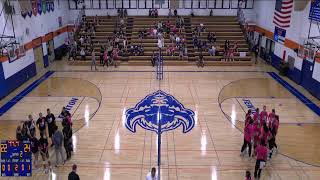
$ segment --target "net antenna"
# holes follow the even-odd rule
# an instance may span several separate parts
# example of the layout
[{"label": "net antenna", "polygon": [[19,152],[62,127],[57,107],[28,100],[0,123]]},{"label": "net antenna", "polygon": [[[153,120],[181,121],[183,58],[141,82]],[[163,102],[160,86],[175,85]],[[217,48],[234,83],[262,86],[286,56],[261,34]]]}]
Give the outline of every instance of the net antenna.
[{"label": "net antenna", "polygon": [[[14,6],[10,0],[2,0],[4,1],[0,1],[1,4],[2,2],[2,7],[0,13],[0,19],[4,19],[4,24],[0,28],[0,56],[6,56],[11,54],[13,57],[15,53],[16,55],[16,50],[18,49],[20,42],[19,43],[16,37],[14,25],[12,15],[15,14],[15,10]],[[10,21],[11,23],[11,28],[10,25]]]}]

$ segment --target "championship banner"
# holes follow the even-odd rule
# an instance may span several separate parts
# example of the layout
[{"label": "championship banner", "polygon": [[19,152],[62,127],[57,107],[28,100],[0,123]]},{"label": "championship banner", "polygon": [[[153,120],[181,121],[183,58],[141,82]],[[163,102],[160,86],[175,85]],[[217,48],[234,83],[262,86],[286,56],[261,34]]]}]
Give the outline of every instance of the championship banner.
[{"label": "championship banner", "polygon": [[51,4],[50,8],[52,12],[53,10],[54,12],[54,1],[51,1],[50,5]]},{"label": "championship banner", "polygon": [[38,5],[37,0],[32,0],[32,11],[34,16],[36,16],[38,12]]},{"label": "championship banner", "polygon": [[41,0],[38,0],[37,4],[38,8],[38,14],[41,15],[42,13],[42,4]]},{"label": "championship banner", "polygon": [[19,2],[21,9],[21,14],[23,18],[27,18],[25,17],[30,14],[30,11],[32,16],[32,9],[30,1],[23,0],[19,0]]},{"label": "championship banner", "polygon": [[51,7],[50,3],[51,4],[49,0],[47,0],[46,3],[46,11],[49,12],[51,11],[50,5]]},{"label": "championship banner", "polygon": [[274,40],[279,43],[284,44],[285,42],[286,32],[287,31],[283,29],[276,26],[275,27],[274,36]]},{"label": "championship banner", "polygon": [[311,3],[310,11],[309,15],[309,19],[315,21],[320,22],[320,0],[312,0]]},{"label": "championship banner", "polygon": [[47,7],[46,4],[47,4],[46,1],[47,0],[42,0],[42,11],[44,15],[46,12]]}]

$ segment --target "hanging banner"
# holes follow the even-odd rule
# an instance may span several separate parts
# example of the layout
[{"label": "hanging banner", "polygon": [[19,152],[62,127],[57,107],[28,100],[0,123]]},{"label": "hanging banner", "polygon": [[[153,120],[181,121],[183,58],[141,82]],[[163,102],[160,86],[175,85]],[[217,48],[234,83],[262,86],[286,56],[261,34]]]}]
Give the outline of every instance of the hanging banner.
[{"label": "hanging banner", "polygon": [[38,7],[37,0],[32,0],[32,12],[34,16],[36,16],[38,12]]},{"label": "hanging banner", "polygon": [[51,11],[51,7],[50,9],[51,4],[49,0],[47,0],[46,3],[46,11],[49,12]]},{"label": "hanging banner", "polygon": [[42,7],[41,0],[38,0],[37,4],[38,8],[38,14],[41,15],[42,13]]},{"label": "hanging banner", "polygon": [[52,12],[53,10],[54,12],[54,1],[52,1],[51,4],[50,8]]},{"label": "hanging banner", "polygon": [[315,21],[320,22],[320,0],[312,0],[311,3],[310,11],[309,15],[309,19]]},{"label": "hanging banner", "polygon": [[46,6],[46,0],[42,0],[42,11],[45,15],[47,7]]},{"label": "hanging banner", "polygon": [[274,41],[278,42],[279,43],[284,44],[285,42],[286,32],[287,31],[283,29],[276,26],[274,32]]}]

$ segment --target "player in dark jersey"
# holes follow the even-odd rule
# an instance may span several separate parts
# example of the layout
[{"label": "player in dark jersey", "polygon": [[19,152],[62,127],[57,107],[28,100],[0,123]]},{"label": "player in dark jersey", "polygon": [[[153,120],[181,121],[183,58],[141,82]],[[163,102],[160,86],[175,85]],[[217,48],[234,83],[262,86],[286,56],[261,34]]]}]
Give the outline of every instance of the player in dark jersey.
[{"label": "player in dark jersey", "polygon": [[51,148],[54,145],[52,140],[52,136],[54,132],[55,126],[56,126],[55,117],[53,113],[51,113],[50,109],[47,109],[47,112],[46,121],[48,125],[49,138],[51,138],[51,143],[52,141]]},{"label": "player in dark jersey", "polygon": [[67,160],[71,158],[71,152],[73,148],[72,147],[72,129],[70,125],[69,124],[65,124],[63,128],[64,142],[64,147],[66,152],[67,158]]},{"label": "player in dark jersey", "polygon": [[[48,149],[48,141],[46,137],[43,133],[40,133],[39,145],[40,149],[40,153],[43,161],[43,166],[46,174],[47,172],[48,174],[48,170],[51,169],[50,165]],[[48,169],[47,167],[48,164]]]},{"label": "player in dark jersey", "polygon": [[28,117],[28,121],[26,122],[27,128],[28,126],[29,135],[31,136],[35,134],[36,130],[36,125],[33,119],[32,115],[29,115]]},{"label": "player in dark jersey", "polygon": [[31,147],[31,151],[34,157],[34,159],[33,163],[37,169],[38,166],[38,162],[39,150],[39,141],[35,136],[34,134],[33,137],[32,135],[30,139]]},{"label": "player in dark jersey", "polygon": [[39,113],[39,117],[36,123],[37,126],[40,132],[40,135],[41,133],[46,134],[46,121],[45,117],[43,117],[42,113]]}]

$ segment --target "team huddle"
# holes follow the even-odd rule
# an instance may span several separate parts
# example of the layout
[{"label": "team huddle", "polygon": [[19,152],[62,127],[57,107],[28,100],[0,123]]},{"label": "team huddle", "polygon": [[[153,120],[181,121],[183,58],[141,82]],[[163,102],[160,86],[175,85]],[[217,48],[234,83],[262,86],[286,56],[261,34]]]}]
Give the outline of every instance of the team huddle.
[{"label": "team huddle", "polygon": [[[254,175],[255,178],[260,178],[261,172],[266,163],[267,160],[272,158],[273,151],[275,147],[277,150],[276,137],[279,126],[279,117],[280,116],[276,115],[274,108],[269,114],[266,110],[266,106],[263,106],[263,110],[259,113],[259,108],[256,109],[256,112],[252,113],[249,109],[245,117],[244,134],[244,142],[241,149],[241,156],[244,156],[244,153],[247,147],[248,149],[248,153],[249,157],[256,157],[256,161]],[[250,172],[247,172],[247,179],[251,179],[250,176]],[[253,148],[253,154],[252,151],[252,146]]]},{"label": "team huddle", "polygon": [[[57,167],[59,163],[59,156],[61,157],[62,165],[67,160],[71,158],[71,152],[73,151],[72,138],[72,124],[71,115],[69,111],[63,106],[60,116],[58,116],[62,118],[62,123],[63,129],[61,133],[56,122],[56,118],[53,113],[51,113],[50,109],[47,109],[47,115],[43,117],[42,113],[39,113],[39,117],[36,122],[30,114],[27,121],[22,122],[22,128],[20,124],[16,131],[16,139],[20,141],[26,140],[31,142],[31,151],[34,157],[33,163],[35,168],[39,167],[38,157],[39,153],[43,161],[43,168],[47,174],[51,169],[50,157],[49,152],[49,143],[47,137],[47,133],[51,139],[51,147],[54,147],[55,154],[56,158],[56,162],[55,166]],[[63,144],[67,156],[66,160],[62,151],[62,146]],[[38,128],[40,137],[39,140],[36,136],[36,132]]]}]

